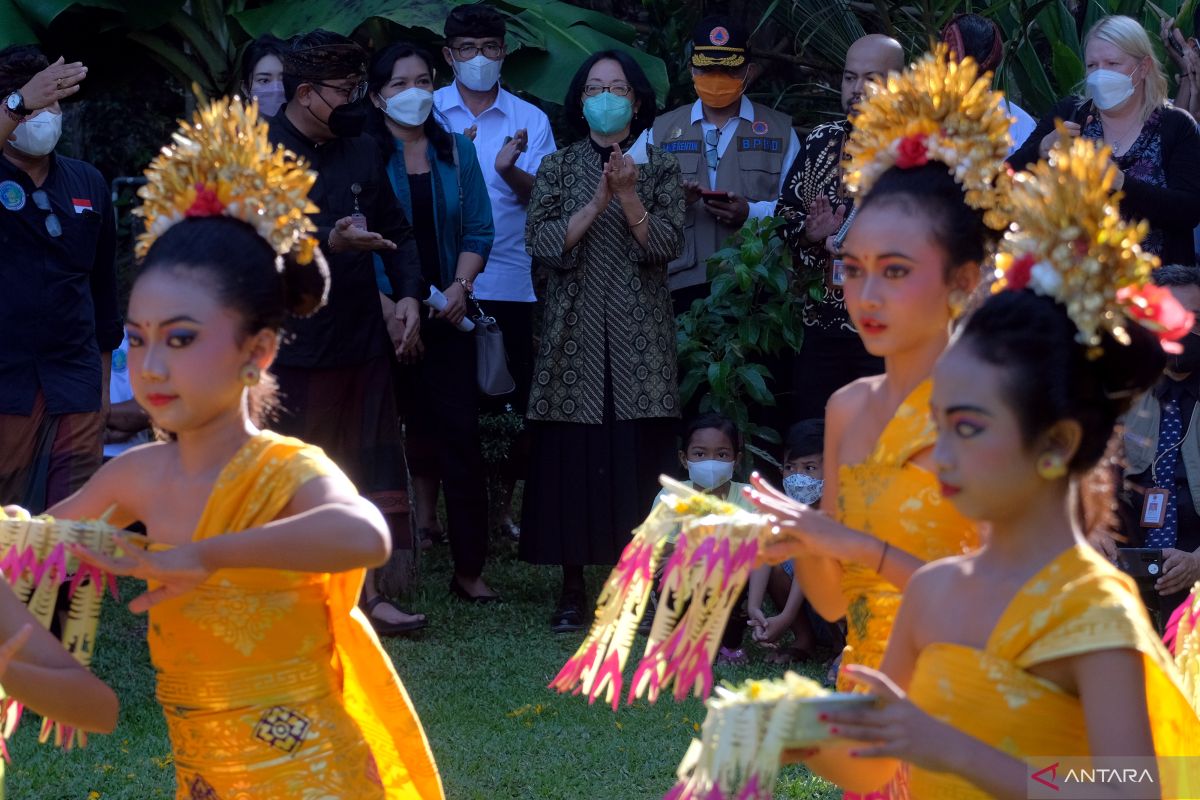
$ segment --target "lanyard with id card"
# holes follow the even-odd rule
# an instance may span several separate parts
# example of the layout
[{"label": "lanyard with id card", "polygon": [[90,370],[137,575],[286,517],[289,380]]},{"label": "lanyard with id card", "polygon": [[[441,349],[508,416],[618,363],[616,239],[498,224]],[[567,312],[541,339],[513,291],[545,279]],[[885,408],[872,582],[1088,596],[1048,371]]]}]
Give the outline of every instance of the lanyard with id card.
[{"label": "lanyard with id card", "polygon": [[1164,526],[1169,496],[1169,489],[1153,488],[1145,492],[1140,521],[1141,527],[1150,528],[1160,528]]}]

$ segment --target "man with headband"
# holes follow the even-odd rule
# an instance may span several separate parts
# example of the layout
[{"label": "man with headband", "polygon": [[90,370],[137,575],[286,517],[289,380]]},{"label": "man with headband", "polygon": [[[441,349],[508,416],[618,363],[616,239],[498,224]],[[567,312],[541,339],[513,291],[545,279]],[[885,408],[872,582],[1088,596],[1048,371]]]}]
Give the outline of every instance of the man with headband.
[{"label": "man with headband", "polygon": [[[272,144],[281,144],[306,159],[319,176],[309,196],[320,211],[311,217],[330,267],[331,279],[328,305],[308,319],[293,320],[274,367],[284,403],[275,429],[321,447],[349,476],[361,493],[377,505],[389,521],[395,551],[413,549],[408,512],[407,481],[393,380],[394,356],[412,346],[419,331],[420,266],[412,231],[387,182],[385,166],[377,144],[362,132],[367,118],[366,52],[347,37],[319,30],[301,37],[283,57],[285,106],[269,123]],[[371,622],[381,634],[398,634],[425,626],[424,616],[404,613],[377,595],[373,572],[369,572],[364,593]],[[377,290],[373,256],[380,257],[396,296],[385,298]]]},{"label": "man with headband", "polygon": [[760,71],[749,59],[749,34],[739,22],[728,16],[711,16],[700,21],[694,32],[690,65],[698,101],[658,115],[653,127],[642,134],[630,150],[636,162],[643,160],[647,143],[673,153],[679,161],[688,205],[685,222],[683,255],[669,265],[669,283],[676,314],[687,310],[695,299],[708,297],[707,259],[751,217],[762,218],[773,214],[786,172],[800,148],[790,117],[748,99],[744,94]]},{"label": "man with headband", "polygon": [[[994,21],[981,15],[968,13],[956,16],[942,31],[941,40],[947,44],[953,57],[960,59],[970,56],[976,61],[981,71],[996,72],[1002,61],[1004,52],[1001,31]],[[1017,150],[1034,131],[1038,122],[1007,96],[1004,101],[1008,115],[1012,118],[1010,155]]]}]

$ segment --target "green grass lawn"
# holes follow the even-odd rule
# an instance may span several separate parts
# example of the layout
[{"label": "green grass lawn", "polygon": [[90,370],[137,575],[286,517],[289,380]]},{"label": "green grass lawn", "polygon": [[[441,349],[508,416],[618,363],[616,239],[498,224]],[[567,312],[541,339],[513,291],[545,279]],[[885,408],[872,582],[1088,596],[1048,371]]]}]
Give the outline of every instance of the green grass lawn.
[{"label": "green grass lawn", "polygon": [[[420,638],[388,640],[386,646],[417,707],[433,746],[449,800],[591,800],[650,800],[661,797],[673,782],[674,770],[703,719],[703,706],[697,699],[678,704],[668,698],[615,712],[577,697],[556,695],[545,687],[582,640],[582,634],[557,636],[549,632],[547,619],[557,587],[557,570],[527,566],[515,559],[511,544],[498,542],[486,578],[508,601],[499,607],[470,607],[449,597],[446,588],[450,572],[445,546],[436,549],[422,565],[422,587],[411,604],[430,615],[432,625]],[[22,800],[151,800],[174,797],[174,773],[163,719],[154,698],[152,674],[145,645],[145,621],[110,602],[104,613],[94,670],[118,692],[122,705],[120,722],[114,735],[92,737],[86,749],[67,753],[36,742],[37,723],[28,718],[10,745],[13,760],[7,771],[7,797]],[[797,767],[785,771],[776,798],[835,798],[841,795],[828,784]],[[717,668],[717,678],[731,680],[780,674],[782,669],[755,658],[748,668]],[[136,582],[122,581],[122,597],[128,601],[138,590]],[[607,571],[595,570],[588,576],[593,589],[599,586]]]}]

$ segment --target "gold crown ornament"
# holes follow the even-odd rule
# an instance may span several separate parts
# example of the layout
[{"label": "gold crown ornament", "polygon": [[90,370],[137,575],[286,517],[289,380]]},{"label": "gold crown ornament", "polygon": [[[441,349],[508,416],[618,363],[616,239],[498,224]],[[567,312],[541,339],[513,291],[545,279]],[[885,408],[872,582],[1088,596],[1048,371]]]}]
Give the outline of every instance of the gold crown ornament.
[{"label": "gold crown ornament", "polygon": [[852,130],[845,150],[849,162],[843,182],[851,193],[867,193],[882,173],[893,167],[904,169],[919,167],[931,161],[944,163],[964,192],[965,203],[984,214],[984,223],[996,230],[1003,230],[1008,224],[1005,199],[1009,171],[1005,161],[1010,145],[1010,118],[1004,109],[1002,93],[991,89],[991,73],[980,73],[974,59],[952,60],[946,44],[939,44],[933,52],[925,55],[900,74],[889,75],[884,82],[871,84],[852,118]]},{"label": "gold crown ornament", "polygon": [[203,103],[194,114],[191,123],[180,119],[180,128],[145,171],[148,183],[137,192],[144,202],[134,213],[144,217],[147,230],[139,236],[135,252],[138,259],[144,258],[153,242],[175,224],[190,217],[227,216],[250,224],[280,256],[294,252],[298,263],[311,264],[317,243],[311,234],[317,229],[308,216],[319,211],[308,199],[308,193],[318,176],[302,158],[268,140],[268,124],[259,118],[257,99],[247,104],[236,96]]},{"label": "gold crown ornament", "polygon": [[1009,199],[1015,225],[1005,236],[996,257],[996,276],[993,291],[1028,289],[1061,303],[1078,330],[1077,341],[1089,348],[1090,357],[1099,357],[1102,332],[1108,331],[1120,344],[1130,343],[1126,326],[1131,319],[1156,333],[1167,351],[1179,351],[1174,341],[1189,332],[1194,319],[1167,290],[1150,283],[1152,271],[1159,265],[1159,259],[1139,246],[1149,229],[1147,221],[1131,223],[1120,218],[1119,202],[1124,193],[1111,191],[1117,173],[1108,145],[1079,137],[1071,137],[1059,122],[1060,137],[1047,158],[1014,177]]}]

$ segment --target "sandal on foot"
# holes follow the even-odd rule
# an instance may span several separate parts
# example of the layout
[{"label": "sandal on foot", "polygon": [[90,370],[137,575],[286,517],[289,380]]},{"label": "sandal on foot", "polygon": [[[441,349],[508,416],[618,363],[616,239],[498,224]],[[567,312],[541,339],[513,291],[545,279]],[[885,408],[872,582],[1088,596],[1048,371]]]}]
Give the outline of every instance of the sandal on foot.
[{"label": "sandal on foot", "polygon": [[395,636],[413,632],[426,628],[429,623],[427,618],[414,619],[408,621],[391,623],[380,619],[373,615],[373,610],[382,603],[386,603],[398,611],[411,616],[415,616],[412,612],[402,609],[381,594],[375,596],[365,603],[363,610],[378,635],[383,636]]},{"label": "sandal on foot", "polygon": [[721,646],[719,649],[716,663],[720,665],[743,666],[749,663],[749,659],[744,649],[740,648],[732,649]]},{"label": "sandal on foot", "polygon": [[428,550],[434,546],[442,543],[445,539],[445,532],[436,528],[418,528],[416,534],[418,545],[421,550]]},{"label": "sandal on foot", "polygon": [[551,618],[551,631],[555,633],[568,633],[583,630],[585,626],[585,620],[582,606],[572,602],[558,604]]},{"label": "sandal on foot", "polygon": [[800,647],[793,643],[787,647],[767,655],[763,659],[768,663],[782,665],[798,664],[810,661],[814,658],[814,654],[811,649]]}]

